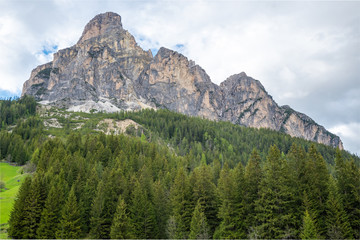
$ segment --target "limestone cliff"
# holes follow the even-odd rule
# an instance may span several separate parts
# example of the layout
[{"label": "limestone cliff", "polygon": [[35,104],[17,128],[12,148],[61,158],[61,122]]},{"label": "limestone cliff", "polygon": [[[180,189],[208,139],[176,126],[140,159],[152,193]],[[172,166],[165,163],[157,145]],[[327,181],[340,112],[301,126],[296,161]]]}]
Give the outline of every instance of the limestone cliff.
[{"label": "limestone cliff", "polygon": [[181,54],[166,48],[161,48],[154,58],[151,51],[145,51],[138,46],[133,36],[122,27],[121,18],[117,13],[104,13],[96,16],[86,25],[82,35],[77,43],[72,47],[61,50],[54,54],[54,60],[49,63],[39,66],[33,70],[29,79],[24,83],[22,95],[32,95],[44,104],[51,104],[77,111],[89,111],[93,109],[105,111],[134,110],[145,108],[165,108],[192,116],[199,116],[214,120],[230,121],[235,124],[259,128],[268,128],[287,133],[293,136],[299,137],[337,147],[343,148],[340,138],[330,133],[323,127],[317,124],[309,117],[286,106],[280,107],[266,91],[259,81],[255,80],[243,73],[232,75],[218,86],[211,82],[210,78],[202,68]]}]

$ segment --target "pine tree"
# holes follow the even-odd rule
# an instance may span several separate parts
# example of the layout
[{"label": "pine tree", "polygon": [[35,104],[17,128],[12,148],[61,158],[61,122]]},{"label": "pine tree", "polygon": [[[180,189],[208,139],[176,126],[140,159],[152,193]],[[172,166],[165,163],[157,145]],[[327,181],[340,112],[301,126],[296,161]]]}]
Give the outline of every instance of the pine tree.
[{"label": "pine tree", "polygon": [[153,202],[156,220],[158,227],[158,236],[157,234],[156,238],[166,239],[166,226],[167,220],[169,216],[169,201],[168,196],[166,196],[165,188],[161,182],[160,181],[156,181],[153,186],[154,191]]},{"label": "pine tree", "polygon": [[210,167],[204,164],[203,164],[195,169],[194,170],[190,180],[193,187],[193,201],[196,202],[200,200],[205,213],[210,230],[210,235],[212,236],[218,224],[219,220],[217,216],[218,210],[218,200],[216,192],[216,187],[214,183],[213,184],[212,173]]},{"label": "pine tree", "polygon": [[343,157],[340,150],[338,148],[335,156],[335,168],[336,172],[337,185],[343,204],[343,208],[348,215],[349,222],[352,228],[352,231],[354,235],[354,238],[359,239],[360,237],[360,201],[360,172],[354,161],[355,160],[346,161]]},{"label": "pine tree", "polygon": [[90,171],[89,177],[87,178],[83,193],[80,195],[79,204],[81,206],[82,212],[81,210],[82,228],[83,232],[89,232],[91,223],[91,209],[93,201],[96,195],[96,190],[98,182],[99,182],[99,178],[95,168],[94,166]]},{"label": "pine tree", "polygon": [[28,196],[25,200],[24,215],[24,228],[26,229],[25,233],[23,237],[26,238],[36,238],[37,234],[36,232],[39,226],[41,218],[41,214],[43,210],[45,204],[46,194],[46,186],[44,180],[42,171],[38,171],[34,177],[31,183],[31,187]]},{"label": "pine tree", "polygon": [[302,230],[300,234],[300,238],[303,239],[317,239],[318,237],[314,220],[313,220],[308,211],[307,209],[303,218],[303,223]]},{"label": "pine tree", "polygon": [[221,218],[221,222],[219,227],[217,231],[217,237],[222,238],[232,238],[241,239],[246,237],[245,221],[245,217],[244,212],[245,212],[243,195],[244,195],[243,187],[244,181],[244,173],[243,168],[240,162],[233,171],[229,171],[226,163],[220,174],[220,177],[218,185],[218,190],[220,197],[222,203],[219,210],[219,217]]},{"label": "pine tree", "polygon": [[54,239],[57,228],[61,218],[61,210],[63,205],[64,197],[63,192],[61,188],[57,182],[51,188],[47,197],[44,208],[41,215],[41,219],[39,227],[37,230],[37,238],[42,239]]},{"label": "pine tree", "polygon": [[92,204],[91,210],[90,227],[90,234],[91,238],[98,239],[102,238],[101,237],[101,228],[103,220],[102,217],[102,213],[104,208],[105,198],[105,184],[103,180],[100,180],[97,187],[96,194],[96,195]]},{"label": "pine tree", "polygon": [[132,193],[131,217],[134,224],[135,232],[135,238],[153,238],[156,233],[156,220],[154,208],[153,204],[149,198],[148,191],[143,185],[136,181],[135,184],[133,194]]},{"label": "pine tree", "polygon": [[269,151],[264,171],[264,177],[261,183],[261,187],[259,192],[260,198],[256,201],[257,221],[259,221],[262,232],[262,237],[267,238],[281,238],[285,237],[292,238],[295,236],[288,236],[292,233],[294,226],[294,217],[292,214],[291,207],[294,198],[289,190],[288,184],[289,172],[285,161],[281,156],[279,149],[275,146],[272,146]]},{"label": "pine tree", "polygon": [[12,238],[23,239],[27,230],[24,225],[24,221],[25,213],[24,211],[25,207],[25,201],[28,196],[30,192],[31,186],[31,179],[30,177],[26,177],[23,183],[20,188],[13,206],[13,210],[12,210],[10,215],[9,224],[8,235]]},{"label": "pine tree", "polygon": [[332,239],[349,239],[353,238],[352,231],[347,215],[343,208],[340,194],[338,193],[338,189],[334,178],[330,176],[329,187],[329,197],[326,203],[327,211],[326,221],[327,231],[327,236]]},{"label": "pine tree", "polygon": [[220,178],[218,182],[218,192],[220,197],[221,203],[219,210],[219,217],[221,221],[219,228],[217,231],[218,238],[236,238],[234,234],[235,234],[236,229],[234,221],[234,214],[236,197],[235,190],[235,185],[233,176],[230,175],[230,171],[226,163],[220,173]]},{"label": "pine tree", "polygon": [[116,211],[118,197],[119,197],[122,187],[122,176],[119,169],[109,167],[105,169],[102,179],[99,183],[93,203],[91,213],[90,226],[91,224],[90,235],[93,238],[98,238],[105,239],[110,237],[110,230],[112,223],[113,218]]},{"label": "pine tree", "polygon": [[303,182],[303,186],[305,186],[305,190],[307,194],[309,207],[308,211],[312,212],[314,219],[316,219],[316,227],[318,231],[320,237],[325,236],[326,232],[326,227],[325,223],[326,215],[326,203],[328,196],[328,190],[329,174],[326,165],[326,163],[323,158],[318,152],[314,145],[312,145],[309,150],[305,167],[305,173],[302,178]]},{"label": "pine tree", "polygon": [[62,217],[60,221],[60,224],[56,233],[56,238],[71,239],[76,239],[81,237],[81,215],[78,206],[77,199],[75,193],[75,185],[73,185],[70,191],[69,195],[62,211]]},{"label": "pine tree", "polygon": [[191,193],[188,178],[184,168],[180,167],[177,171],[175,178],[170,191],[170,200],[172,208],[172,213],[174,217],[176,225],[176,238],[187,238],[190,227],[191,218],[192,214],[191,207]]},{"label": "pine tree", "polygon": [[128,215],[127,208],[125,201],[120,196],[119,198],[117,207],[112,224],[110,233],[110,237],[113,239],[129,239],[134,238],[133,231],[134,231],[133,226],[131,222],[131,220]]},{"label": "pine tree", "polygon": [[248,162],[245,168],[244,181],[244,199],[245,213],[246,219],[245,221],[248,228],[257,226],[258,224],[255,218],[255,203],[257,199],[258,201],[259,195],[260,184],[263,177],[263,172],[261,166],[261,159],[256,149],[253,149]]},{"label": "pine tree", "polygon": [[294,197],[294,201],[291,207],[293,213],[294,219],[294,223],[295,237],[298,238],[300,233],[300,230],[303,225],[303,218],[305,209],[303,207],[303,195],[305,191],[306,187],[304,184],[304,176],[306,173],[305,164],[306,166],[306,153],[304,149],[300,146],[294,143],[291,147],[286,157],[289,167],[289,190]]},{"label": "pine tree", "polygon": [[190,231],[189,238],[192,239],[209,239],[211,236],[209,232],[209,227],[207,223],[207,221],[200,199],[199,199],[196,206],[194,211],[193,214],[190,227]]}]

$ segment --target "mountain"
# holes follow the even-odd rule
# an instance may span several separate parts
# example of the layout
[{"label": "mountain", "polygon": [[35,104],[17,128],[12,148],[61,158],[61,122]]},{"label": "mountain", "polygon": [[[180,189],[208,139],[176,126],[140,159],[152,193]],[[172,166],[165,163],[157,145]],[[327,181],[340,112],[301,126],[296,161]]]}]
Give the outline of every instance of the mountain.
[{"label": "mountain", "polygon": [[50,104],[76,111],[100,111],[115,112],[121,110],[137,110],[147,108],[164,108],[192,116],[197,116],[214,120],[229,121],[235,124],[258,128],[268,128],[287,133],[294,136],[344,149],[339,137],[331,133],[307,116],[292,109],[288,106],[279,106],[266,91],[260,82],[248,76],[244,72],[231,76],[219,85],[214,84],[204,69],[178,52],[161,47],[154,58],[150,50],[144,51],[136,42],[134,37],[122,27],[121,18],[118,14],[109,12],[95,16],[86,26],[79,40],[74,46],[61,50],[54,54],[54,60],[38,67],[33,70],[29,79],[24,83],[22,95],[32,95],[43,104]]}]

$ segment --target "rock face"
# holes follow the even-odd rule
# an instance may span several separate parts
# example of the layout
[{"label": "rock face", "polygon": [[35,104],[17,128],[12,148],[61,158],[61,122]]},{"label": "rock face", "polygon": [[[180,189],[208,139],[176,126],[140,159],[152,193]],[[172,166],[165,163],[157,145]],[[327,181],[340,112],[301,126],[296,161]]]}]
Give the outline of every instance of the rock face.
[{"label": "rock face", "polygon": [[340,138],[332,134],[305,115],[295,111],[288,106],[279,106],[266,91],[260,82],[249,77],[244,73],[232,75],[218,86],[211,82],[210,78],[202,68],[181,54],[166,48],[160,48],[157,54],[153,58],[151,51],[145,51],[138,46],[133,36],[127,31],[123,29],[120,15],[113,13],[104,13],[96,16],[86,25],[82,35],[77,43],[72,47],[61,50],[54,54],[54,60],[49,63],[39,66],[32,71],[30,78],[24,83],[22,95],[32,95],[43,104],[50,104],[74,110],[88,111],[95,110],[112,112],[122,110],[137,110],[145,108],[165,108],[192,116],[199,116],[214,120],[230,121],[235,124],[259,128],[268,128],[335,147],[343,148]]}]

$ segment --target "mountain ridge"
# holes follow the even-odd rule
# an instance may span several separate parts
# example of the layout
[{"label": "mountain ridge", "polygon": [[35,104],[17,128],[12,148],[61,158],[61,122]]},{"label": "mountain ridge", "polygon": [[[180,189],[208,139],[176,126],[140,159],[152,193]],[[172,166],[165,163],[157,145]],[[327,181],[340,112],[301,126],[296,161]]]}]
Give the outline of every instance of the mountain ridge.
[{"label": "mountain ridge", "polygon": [[268,128],[342,149],[343,145],[339,137],[329,132],[322,126],[316,123],[309,117],[286,106],[280,107],[267,92],[260,81],[247,76],[244,72],[232,75],[218,85],[212,82],[206,71],[183,55],[177,52],[163,47],[162,46],[154,57],[150,50],[145,51],[137,44],[135,39],[127,30],[123,29],[120,15],[109,12],[94,17],[85,27],[82,35],[79,40],[74,46],[60,50],[54,54],[53,61],[39,66],[33,70],[29,79],[24,83],[22,95],[34,95],[41,103],[52,104],[72,110],[89,111],[93,109],[112,112],[123,110],[139,110],[145,108],[165,108],[188,115],[204,117],[213,120],[229,121],[235,124],[259,128]]}]

